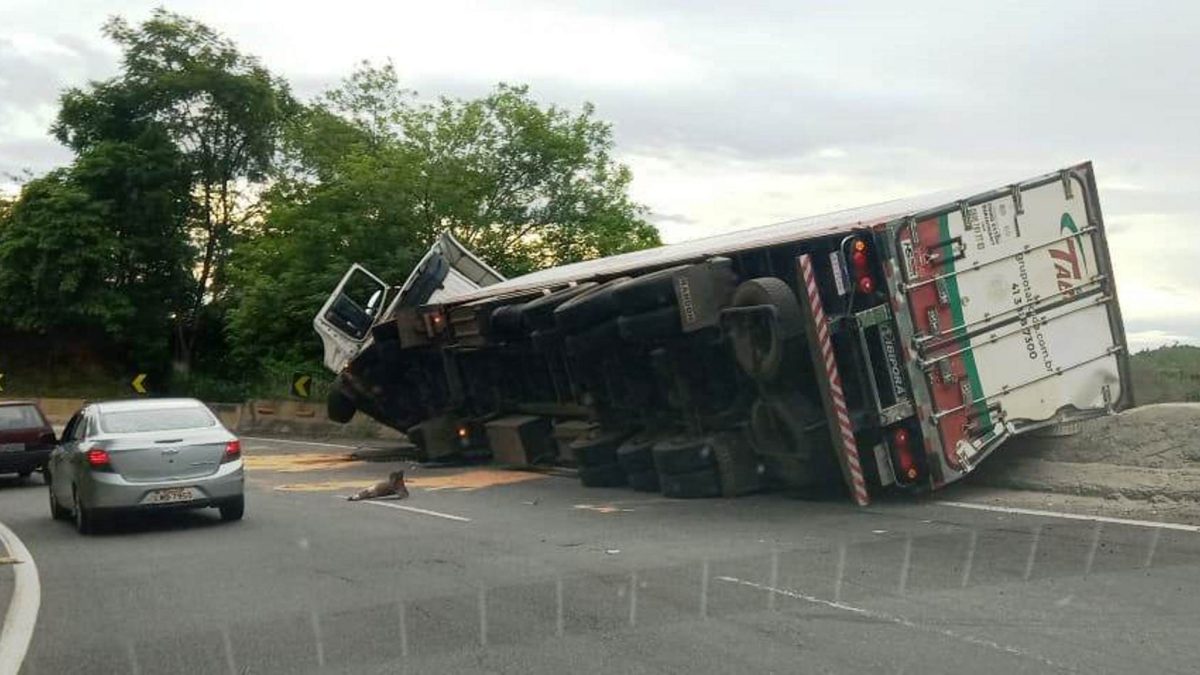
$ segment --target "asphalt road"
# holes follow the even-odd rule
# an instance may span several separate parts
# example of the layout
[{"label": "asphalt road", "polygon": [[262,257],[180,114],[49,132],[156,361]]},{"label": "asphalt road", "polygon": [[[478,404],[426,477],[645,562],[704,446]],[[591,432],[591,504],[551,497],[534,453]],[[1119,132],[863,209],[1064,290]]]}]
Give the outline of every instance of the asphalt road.
[{"label": "asphalt road", "polygon": [[[629,673],[828,672],[834,673],[1195,672],[1200,662],[1200,533],[1109,522],[973,510],[936,503],[891,502],[862,509],[840,502],[804,502],[770,494],[734,500],[673,501],[620,489],[585,489],[569,476],[501,471],[488,467],[409,470],[412,498],[380,504],[346,502],[342,496],[385,475],[394,465],[343,462],[340,448],[246,440],[245,453],[251,466],[246,520],[223,525],[213,511],[134,519],[86,539],[49,517],[43,485],[0,479],[0,517],[29,547],[41,576],[41,608],[23,673],[214,673],[375,672]],[[11,572],[0,567],[0,618],[11,589]],[[969,489],[951,497],[971,500]]]}]

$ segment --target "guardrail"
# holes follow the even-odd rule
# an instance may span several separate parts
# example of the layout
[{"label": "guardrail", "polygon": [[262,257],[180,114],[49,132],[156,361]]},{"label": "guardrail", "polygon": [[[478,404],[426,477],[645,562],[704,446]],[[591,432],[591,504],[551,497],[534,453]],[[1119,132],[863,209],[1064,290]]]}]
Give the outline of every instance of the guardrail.
[{"label": "guardrail", "polygon": [[[243,403],[205,403],[226,427],[238,434],[296,435],[314,438],[349,437],[399,439],[404,435],[359,413],[350,424],[339,424],[328,420],[324,404],[284,399],[254,399]],[[71,398],[34,398],[52,424],[56,426],[65,425],[72,415],[87,403],[85,399]]]}]

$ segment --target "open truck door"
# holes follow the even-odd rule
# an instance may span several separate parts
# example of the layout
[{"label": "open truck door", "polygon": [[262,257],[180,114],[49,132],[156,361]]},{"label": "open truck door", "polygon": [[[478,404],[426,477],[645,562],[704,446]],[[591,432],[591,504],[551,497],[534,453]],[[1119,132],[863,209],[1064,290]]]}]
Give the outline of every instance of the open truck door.
[{"label": "open truck door", "polygon": [[893,298],[904,332],[912,336],[909,372],[921,407],[930,413],[923,417],[925,435],[941,466],[942,485],[965,474],[1009,436],[1119,410],[1132,404],[1126,345],[1091,165],[1087,164],[909,217],[889,228],[896,255],[897,294]]},{"label": "open truck door", "polygon": [[468,292],[503,281],[504,277],[469,251],[449,233],[445,232],[440,235],[396,293],[391,293],[387,284],[359,264],[352,265],[314,319],[313,326],[324,344],[324,365],[336,374],[342,372],[350,361],[372,343],[372,328],[379,323],[393,318],[399,308],[417,306],[437,301],[439,297]]}]

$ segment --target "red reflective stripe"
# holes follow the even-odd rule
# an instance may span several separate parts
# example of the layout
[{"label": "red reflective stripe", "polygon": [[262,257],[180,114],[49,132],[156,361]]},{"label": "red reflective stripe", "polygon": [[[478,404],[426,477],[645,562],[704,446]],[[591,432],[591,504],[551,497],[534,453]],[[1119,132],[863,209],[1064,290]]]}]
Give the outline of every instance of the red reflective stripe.
[{"label": "red reflective stripe", "polygon": [[844,397],[828,327],[809,255],[801,255],[799,261],[802,275],[808,294],[816,336],[819,342],[828,377],[831,400],[841,436],[843,455],[849,473],[853,497],[858,506],[867,506],[870,502],[860,462],[852,424]]}]

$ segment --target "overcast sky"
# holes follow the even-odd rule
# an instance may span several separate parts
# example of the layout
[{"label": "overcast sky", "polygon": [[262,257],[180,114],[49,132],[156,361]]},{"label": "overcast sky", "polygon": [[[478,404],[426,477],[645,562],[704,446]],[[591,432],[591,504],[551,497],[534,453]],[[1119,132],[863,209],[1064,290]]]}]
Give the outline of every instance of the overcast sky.
[{"label": "overcast sky", "polygon": [[[573,108],[589,100],[614,127],[619,157],[634,170],[633,196],[651,208],[653,219],[669,242],[960,185],[1032,176],[1087,159],[1095,161],[1125,319],[1134,348],[1177,341],[1200,343],[1200,237],[1195,235],[1200,209],[1200,47],[1200,2],[871,2],[537,1],[478,3],[449,0],[387,3],[205,0],[167,3],[167,8],[211,23],[286,78],[301,97],[318,93],[348,73],[357,61],[392,59],[408,85],[426,95],[479,96],[499,81],[530,84],[539,100]],[[116,74],[117,53],[99,34],[100,24],[112,13],[141,21],[157,3],[126,0],[48,3],[43,0],[0,0],[0,172],[43,171],[70,160],[48,135],[60,89]]]}]

